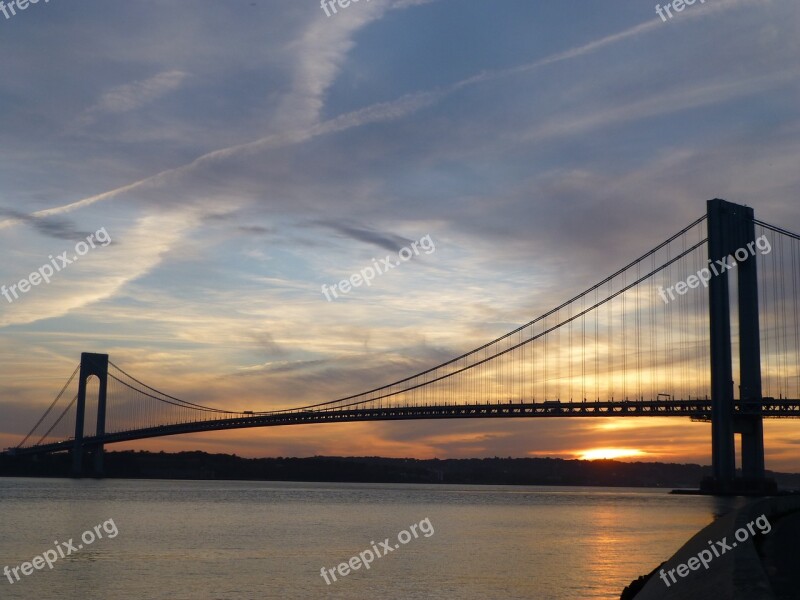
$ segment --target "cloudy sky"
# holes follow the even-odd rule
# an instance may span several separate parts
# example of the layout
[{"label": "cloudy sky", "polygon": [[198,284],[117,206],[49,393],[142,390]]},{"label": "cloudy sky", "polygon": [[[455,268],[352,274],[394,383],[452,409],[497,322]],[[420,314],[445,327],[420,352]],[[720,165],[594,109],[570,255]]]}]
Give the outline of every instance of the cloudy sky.
[{"label": "cloudy sky", "polygon": [[[239,410],[260,410],[332,399],[412,374],[500,335],[593,284],[703,214],[706,199],[717,197],[751,205],[763,220],[800,232],[798,208],[800,141],[800,6],[793,0],[710,0],[687,7],[665,24],[649,3],[626,0],[376,0],[356,2],[328,17],[315,0],[143,0],[139,2],[50,0],[0,21],[0,284],[13,285],[102,227],[112,242],[95,248],[10,303],[0,296],[0,447],[15,445],[52,400],[85,351],[101,352],[146,383],[186,400]],[[598,447],[636,448],[653,460],[710,463],[710,432],[706,424],[657,419],[640,421],[518,420],[343,424],[241,431],[156,439],[124,447],[224,451],[248,456],[333,454],[432,457],[573,455]],[[428,235],[436,247],[330,303],[320,290]],[[798,425],[767,422],[768,468],[800,471]]]}]

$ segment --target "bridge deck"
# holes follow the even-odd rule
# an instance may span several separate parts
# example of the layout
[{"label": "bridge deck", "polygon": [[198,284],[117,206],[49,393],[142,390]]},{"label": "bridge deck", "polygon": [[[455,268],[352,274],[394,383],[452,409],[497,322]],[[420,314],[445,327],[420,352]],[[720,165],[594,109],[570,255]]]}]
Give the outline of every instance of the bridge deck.
[{"label": "bridge deck", "polygon": [[[84,438],[84,445],[108,444],[162,436],[233,429],[322,423],[391,420],[474,418],[530,418],[687,417],[697,421],[709,421],[711,417],[711,401],[707,399],[694,400],[592,401],[548,401],[537,403],[493,403],[462,405],[391,407],[365,409],[356,407],[328,410],[293,410],[167,425],[149,428],[108,433],[103,436],[88,436]],[[764,398],[760,412],[764,418],[800,418],[800,400]],[[62,442],[9,450],[14,455],[26,455],[70,450],[74,444],[71,439]],[[734,408],[735,414],[756,414],[758,409],[747,408],[737,402]]]}]

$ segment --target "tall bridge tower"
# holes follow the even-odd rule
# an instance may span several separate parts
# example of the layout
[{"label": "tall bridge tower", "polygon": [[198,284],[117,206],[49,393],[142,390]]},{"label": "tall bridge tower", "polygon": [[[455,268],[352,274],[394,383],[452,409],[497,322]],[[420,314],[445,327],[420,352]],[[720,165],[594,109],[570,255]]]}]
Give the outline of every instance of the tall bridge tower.
[{"label": "tall bridge tower", "polygon": [[[80,366],[74,440],[72,455],[72,468],[73,476],[78,477],[82,475],[84,470],[83,462],[85,445],[84,440],[84,427],[86,407],[87,380],[93,375],[99,379],[99,387],[97,407],[96,437],[104,436],[105,432],[108,368],[109,355],[105,354],[82,353]],[[104,447],[101,442],[93,447],[93,470],[95,476],[102,476]]]},{"label": "tall bridge tower", "polygon": [[[707,201],[708,250],[709,266],[717,274],[710,279],[709,290],[712,422],[712,454],[713,478],[703,482],[703,490],[714,493],[759,492],[769,491],[775,484],[765,478],[763,433],[760,340],[758,298],[757,265],[754,254],[755,238],[754,212],[752,208],[739,205],[719,199]],[[734,414],[735,398],[732,358],[730,285],[727,266],[731,264],[736,261],[739,351],[739,401],[743,414]],[[737,480],[735,466],[735,434],[741,434],[742,478]],[[743,248],[749,258],[736,260],[737,253],[742,254]]]}]

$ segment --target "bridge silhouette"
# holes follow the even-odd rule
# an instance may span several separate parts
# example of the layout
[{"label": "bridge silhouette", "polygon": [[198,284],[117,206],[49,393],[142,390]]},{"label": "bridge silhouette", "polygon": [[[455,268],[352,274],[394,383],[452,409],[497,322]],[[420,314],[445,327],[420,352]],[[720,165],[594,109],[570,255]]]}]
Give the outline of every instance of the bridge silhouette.
[{"label": "bridge silhouette", "polygon": [[[539,317],[479,347],[426,370],[368,391],[314,404],[263,411],[235,411],[180,399],[148,386],[113,363],[106,354],[82,353],[79,365],[45,413],[11,453],[18,456],[69,451],[75,476],[87,471],[86,456],[91,454],[94,475],[102,475],[105,444],[179,434],[244,428],[358,421],[479,418],[686,417],[711,424],[713,478],[703,484],[710,493],[770,492],[775,485],[765,477],[763,418],[800,418],[800,235],[755,219],[753,209],[715,198],[708,201],[706,214],[618,271]],[[736,473],[735,435],[741,436],[741,477]]]}]

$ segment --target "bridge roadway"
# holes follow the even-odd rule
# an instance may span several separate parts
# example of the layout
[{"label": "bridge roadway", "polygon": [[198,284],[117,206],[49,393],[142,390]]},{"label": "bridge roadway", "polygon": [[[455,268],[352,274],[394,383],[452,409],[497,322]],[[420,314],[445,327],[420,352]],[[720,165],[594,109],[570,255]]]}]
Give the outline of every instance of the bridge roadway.
[{"label": "bridge roadway", "polygon": [[[597,401],[548,401],[536,403],[498,403],[368,408],[350,407],[319,410],[295,409],[265,413],[229,413],[236,416],[222,419],[198,421],[109,433],[102,436],[88,436],[84,438],[84,446],[115,443],[162,436],[231,429],[323,423],[389,420],[442,419],[461,418],[497,418],[610,417],[688,417],[696,421],[711,421],[711,399],[681,400],[655,400]],[[763,398],[760,412],[764,418],[800,418],[800,400]],[[8,450],[6,452],[15,455],[27,455],[72,450],[74,441],[67,440],[61,442]],[[733,412],[743,415],[757,413],[759,408],[748,408],[736,401]]]}]

